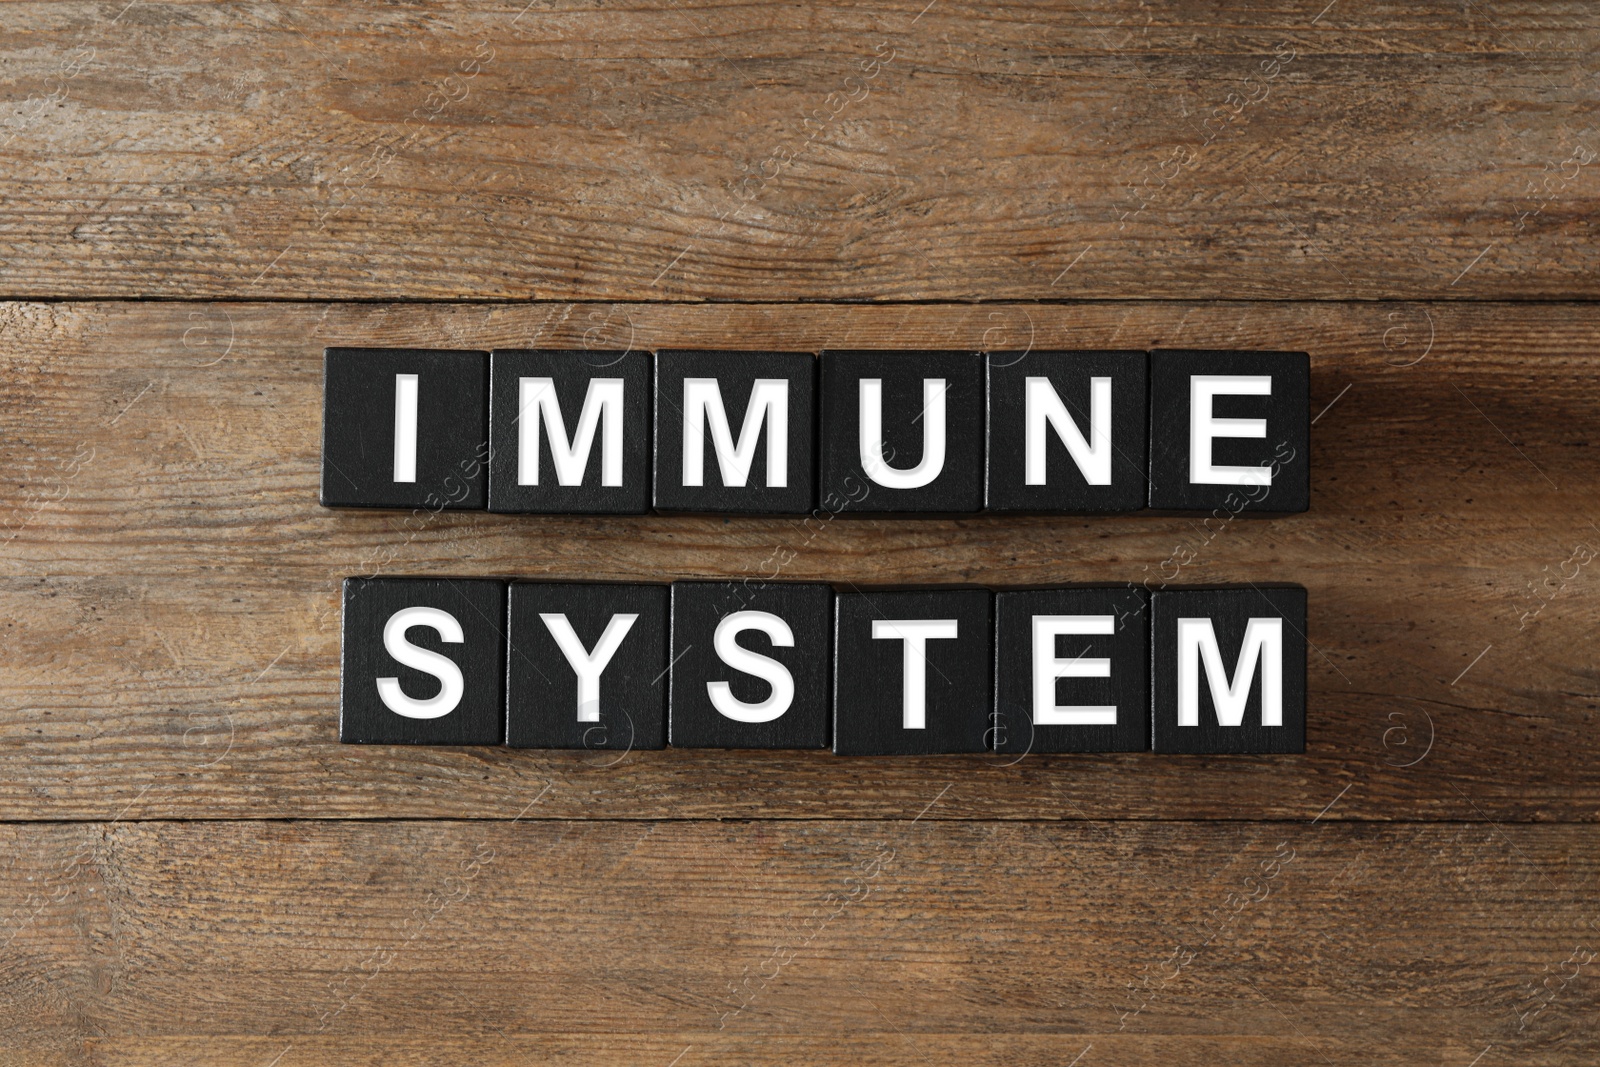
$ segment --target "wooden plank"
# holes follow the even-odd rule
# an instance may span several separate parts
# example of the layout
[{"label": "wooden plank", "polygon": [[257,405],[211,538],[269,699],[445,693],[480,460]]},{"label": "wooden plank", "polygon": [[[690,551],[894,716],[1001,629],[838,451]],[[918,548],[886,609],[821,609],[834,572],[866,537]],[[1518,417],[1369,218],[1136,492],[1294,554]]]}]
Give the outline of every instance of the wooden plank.
[{"label": "wooden plank", "polygon": [[1465,1063],[1492,1046],[1500,1063],[1585,1064],[1600,1054],[1593,918],[1600,846],[1594,827],[1146,824],[622,823],[145,823],[1,826],[0,902],[6,916],[0,1047],[25,1062],[204,1063],[412,1062],[420,1057],[499,1062],[737,1063],[752,1059],[1067,1063],[1093,1045],[1083,1063]]},{"label": "wooden plank", "polygon": [[[1575,546],[1600,546],[1600,454],[1590,442],[1600,411],[1590,355],[1600,343],[1600,309],[1583,305],[1089,304],[1068,307],[203,305],[9,304],[0,309],[1,519],[8,524],[0,560],[0,818],[511,817],[529,793],[554,785],[537,818],[916,818],[931,784],[952,789],[928,819],[1310,818],[1349,786],[1327,818],[1595,820],[1600,793],[1593,645],[1600,607]],[[751,347],[1187,345],[1309,349],[1313,354],[1313,501],[1310,513],[1281,520],[1228,522],[1142,516],[1091,519],[829,520],[650,518],[549,520],[510,516],[347,513],[316,506],[322,344],[620,344],[643,346],[737,343]],[[1304,757],[1185,759],[1152,755],[852,761],[821,754],[672,752],[616,754],[337,746],[338,582],[346,575],[376,572],[644,579],[773,573],[841,582],[1297,581],[1310,589],[1311,711]]]},{"label": "wooden plank", "polygon": [[1600,142],[1594,108],[1600,12],[1569,0],[1361,5],[1271,0],[1243,10],[1198,0],[1135,8],[1108,0],[1059,0],[998,11],[980,2],[773,5],[674,1],[622,8],[565,0],[366,9],[328,1],[229,8],[180,2],[109,6],[72,1],[9,4],[0,46],[0,292],[6,295],[325,298],[878,299],[1593,297],[1600,294]]}]

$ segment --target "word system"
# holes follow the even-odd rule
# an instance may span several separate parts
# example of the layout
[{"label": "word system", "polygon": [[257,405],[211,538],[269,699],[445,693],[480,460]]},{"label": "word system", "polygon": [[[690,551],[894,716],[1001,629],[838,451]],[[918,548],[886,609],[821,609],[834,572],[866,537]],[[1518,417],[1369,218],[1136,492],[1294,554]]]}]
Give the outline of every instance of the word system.
[{"label": "word system", "polygon": [[1145,589],[1137,586],[1078,586],[1035,590],[929,589],[836,593],[826,584],[682,581],[667,585],[506,582],[492,579],[348,578],[344,584],[340,737],[344,742],[608,749],[711,748],[824,749],[843,755],[1060,752],[1303,753],[1306,689],[1306,593],[1298,586]]},{"label": "word system", "polygon": [[521,350],[465,351],[327,348],[321,502],[330,507],[473,509],[526,514],[638,514],[660,512],[799,515],[812,512],[1093,514],[1141,510],[1251,514],[1303,512],[1309,505],[1309,359],[1305,353],[1237,351],[826,351],[822,352]]}]

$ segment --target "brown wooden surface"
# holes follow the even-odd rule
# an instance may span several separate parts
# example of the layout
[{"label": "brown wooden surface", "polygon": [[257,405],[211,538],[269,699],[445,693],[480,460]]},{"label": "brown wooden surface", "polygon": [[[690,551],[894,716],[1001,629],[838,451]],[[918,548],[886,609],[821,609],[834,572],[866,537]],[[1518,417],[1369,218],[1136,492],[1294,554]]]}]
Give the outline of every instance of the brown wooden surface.
[{"label": "brown wooden surface", "polygon": [[21,826],[2,831],[13,862],[0,872],[0,894],[37,902],[8,928],[7,1021],[0,1048],[21,1046],[30,1062],[175,1063],[437,1062],[604,1063],[890,1062],[1066,1063],[1092,1045],[1081,1063],[1183,1062],[1385,1064],[1468,1063],[1487,1046],[1517,1064],[1591,1063],[1600,1052],[1593,962],[1565,964],[1579,945],[1592,957],[1596,862],[1582,827],[1153,824],[664,823],[524,822],[217,823]]},{"label": "brown wooden surface", "polygon": [[[1127,2],[820,4],[129,3],[0,3],[0,1064],[812,1063],[1589,1065],[1600,1059],[1598,563],[1572,563],[1600,546],[1600,78],[1600,11],[1579,2]],[[338,580],[362,572],[643,579],[771,573],[847,582],[1294,581],[1310,590],[1311,707],[1305,756],[1180,759],[1150,755],[844,760],[822,753],[561,753],[337,746]],[[1221,347],[1306,349],[1313,357],[1312,511],[1297,517],[1221,524],[1169,517],[920,520],[606,519],[332,512],[317,507],[321,347],[334,344],[780,347]]]},{"label": "brown wooden surface", "polygon": [[[790,307],[487,307],[79,304],[18,309],[5,348],[29,431],[0,460],[54,490],[32,513],[16,499],[0,600],[19,623],[0,683],[18,702],[0,718],[0,811],[12,817],[104,818],[131,803],[127,817],[511,817],[510,801],[540,780],[565,785],[534,817],[915,817],[929,782],[957,781],[935,818],[1304,818],[1350,785],[1333,818],[1475,819],[1474,801],[1496,818],[1593,820],[1600,809],[1600,739],[1595,732],[1594,573],[1559,580],[1575,544],[1600,552],[1600,450],[1588,442],[1600,414],[1588,353],[1600,346],[1600,309],[1503,305],[1102,305],[962,308]],[[576,518],[334,511],[317,506],[322,344],[578,344],[608,317],[640,345],[851,345],[966,346],[1012,334],[1041,346],[1274,344],[1313,351],[1313,508],[1289,519],[1201,523],[1193,517],[873,519]],[[1310,590],[1312,714],[1305,757],[1178,758],[1146,755],[855,761],[820,753],[568,753],[337,745],[339,585],[343,576],[373,572],[648,580],[775,571],[782,550],[782,577],[869,585],[899,582],[1298,581]],[[1556,575],[1540,600],[1527,592]]]},{"label": "brown wooden surface", "polygon": [[1382,4],[1285,0],[1236,5],[1089,0],[1004,5],[920,0],[879,4],[663,3],[644,6],[516,0],[499,4],[6,3],[4,93],[15,105],[0,127],[0,294],[194,297],[619,299],[1374,298],[1600,295],[1599,26],[1589,3],[1420,0]]}]

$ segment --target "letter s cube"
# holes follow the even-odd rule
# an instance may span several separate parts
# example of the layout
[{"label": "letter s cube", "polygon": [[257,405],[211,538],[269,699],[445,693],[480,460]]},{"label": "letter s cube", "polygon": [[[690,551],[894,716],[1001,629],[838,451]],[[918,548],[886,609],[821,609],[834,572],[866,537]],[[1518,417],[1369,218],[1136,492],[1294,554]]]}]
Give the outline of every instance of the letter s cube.
[{"label": "letter s cube", "polygon": [[504,714],[505,583],[490,579],[422,578],[347,578],[343,590],[340,741],[346,743],[464,745],[498,745],[502,742]]}]

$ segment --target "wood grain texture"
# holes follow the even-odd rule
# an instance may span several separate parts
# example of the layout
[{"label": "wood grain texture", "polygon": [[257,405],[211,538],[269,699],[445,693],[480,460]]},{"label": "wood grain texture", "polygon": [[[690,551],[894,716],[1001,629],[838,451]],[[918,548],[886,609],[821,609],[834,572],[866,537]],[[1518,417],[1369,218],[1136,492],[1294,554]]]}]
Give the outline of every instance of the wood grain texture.
[{"label": "wood grain texture", "polygon": [[528,1062],[687,1064],[785,1061],[1047,1063],[1125,1064],[1190,1063],[1466,1064],[1489,1045],[1503,1064],[1579,1064],[1599,1056],[1593,898],[1600,881],[1592,827],[1118,824],[632,823],[525,821],[511,823],[146,823],[4,826],[0,894],[6,942],[0,1051],[19,1062],[62,1064]]},{"label": "wood grain texture", "polygon": [[720,300],[880,299],[1593,297],[1600,294],[1600,130],[1595,113],[1600,12],[1575,0],[1373,3],[1138,4],[1081,0],[1002,6],[972,2],[783,5],[686,1],[622,7],[576,0],[387,5],[139,3],[127,6],[74,2],[7,3],[0,57],[0,295],[17,296]]},{"label": "wood grain texture", "polygon": [[[1308,819],[1341,794],[1326,818],[1593,821],[1600,806],[1593,566],[1572,562],[1577,546],[1600,547],[1600,453],[1590,442],[1600,411],[1593,375],[1600,311],[1587,305],[1433,304],[1107,304],[958,307],[486,305],[5,304],[0,335],[4,546],[0,584],[6,639],[0,662],[0,818],[513,818],[530,788],[560,786],[532,818],[914,818],[941,785],[952,792],[928,819]],[[1293,581],[1310,590],[1311,698],[1306,756],[1189,759],[1151,755],[850,761],[820,753],[611,753],[543,753],[480,749],[358,749],[336,745],[340,579],[371,572],[649,580],[773,573],[785,578],[861,583],[954,582],[1014,585],[1087,581]],[[1312,511],[1256,522],[1156,517],[782,520],[663,517],[588,519],[333,512],[316,505],[323,344],[639,346],[868,347],[1232,346],[1310,350],[1313,360]]]},{"label": "wood grain texture", "polygon": [[[0,20],[0,1065],[623,1063],[660,1067],[754,1063],[1589,1065],[1600,1061],[1595,894],[1600,888],[1600,596],[1600,388],[1600,8],[1577,0],[931,3],[441,0],[378,4],[6,2]],[[1296,581],[1310,591],[1308,751],[1296,757],[1029,756],[848,760],[825,753],[567,752],[337,745],[339,579],[370,573],[653,580],[773,574],[845,584]],[[822,348],[1226,347],[1309,350],[1313,365],[1312,506],[1293,518],[616,519],[327,511],[316,506],[324,345]]]}]

